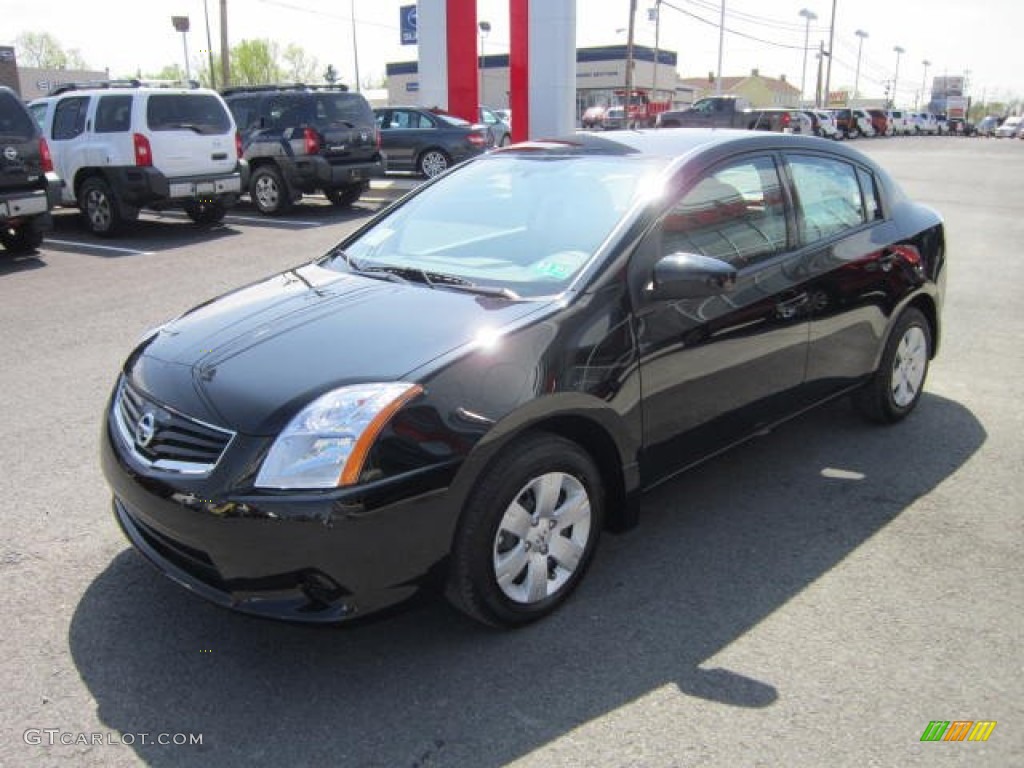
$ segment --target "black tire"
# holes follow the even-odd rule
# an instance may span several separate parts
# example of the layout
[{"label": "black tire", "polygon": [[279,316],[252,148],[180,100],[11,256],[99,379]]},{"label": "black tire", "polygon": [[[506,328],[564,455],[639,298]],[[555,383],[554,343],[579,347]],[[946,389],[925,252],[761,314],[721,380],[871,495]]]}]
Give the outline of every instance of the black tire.
[{"label": "black tire", "polygon": [[[599,472],[591,457],[578,444],[548,433],[534,433],[515,442],[481,475],[465,507],[455,536],[446,596],[456,608],[486,625],[508,628],[525,625],[548,615],[566,600],[583,577],[595,551],[604,519],[605,491]],[[497,576],[502,564],[506,566],[503,578]]]},{"label": "black tire", "polygon": [[363,191],[363,186],[360,184],[347,187],[323,190],[327,198],[334,206],[342,208],[348,208],[358,201]]},{"label": "black tire", "polygon": [[872,422],[888,424],[900,421],[913,411],[920,399],[927,376],[928,367],[932,354],[932,333],[930,325],[921,310],[911,307],[904,311],[891,332],[877,370],[863,388],[859,389],[853,396],[854,403],[863,416]]},{"label": "black tire", "polygon": [[291,209],[292,205],[291,193],[286,184],[280,171],[274,165],[262,165],[255,169],[251,175],[249,187],[249,194],[253,204],[261,214],[272,216],[281,215]]},{"label": "black tire", "polygon": [[121,205],[106,180],[100,177],[92,177],[85,180],[79,191],[78,203],[87,228],[94,234],[101,237],[109,237],[118,233],[122,228],[125,222],[121,212]]},{"label": "black tire", "polygon": [[19,226],[0,229],[0,242],[11,255],[20,255],[35,252],[43,242],[44,232],[35,227],[32,220],[22,222]]},{"label": "black tire", "polygon": [[222,203],[215,201],[193,201],[185,204],[184,207],[186,213],[196,224],[206,226],[215,224],[221,222],[226,214],[226,208]]},{"label": "black tire", "polygon": [[451,160],[447,154],[442,150],[437,148],[432,148],[424,151],[417,160],[417,169],[419,173],[428,178],[432,178],[446,171],[451,165]]}]

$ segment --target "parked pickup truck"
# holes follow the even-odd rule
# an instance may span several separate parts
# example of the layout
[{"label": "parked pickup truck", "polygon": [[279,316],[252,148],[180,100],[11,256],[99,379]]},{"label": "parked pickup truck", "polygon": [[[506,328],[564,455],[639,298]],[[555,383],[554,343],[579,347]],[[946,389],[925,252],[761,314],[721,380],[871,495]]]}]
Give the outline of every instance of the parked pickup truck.
[{"label": "parked pickup truck", "polygon": [[733,128],[799,133],[801,123],[794,109],[753,109],[745,98],[733,96],[715,96],[701,99],[694,103],[690,109],[666,111],[658,115],[657,128],[685,127]]}]

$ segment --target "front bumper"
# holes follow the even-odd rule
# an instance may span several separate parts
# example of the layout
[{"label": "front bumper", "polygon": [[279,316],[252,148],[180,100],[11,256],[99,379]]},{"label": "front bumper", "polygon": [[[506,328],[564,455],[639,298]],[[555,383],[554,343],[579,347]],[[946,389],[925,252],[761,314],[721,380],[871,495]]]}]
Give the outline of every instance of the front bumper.
[{"label": "front bumper", "polygon": [[438,572],[450,548],[457,512],[445,493],[455,468],[437,468],[400,479],[342,491],[262,494],[216,493],[231,469],[219,466],[209,477],[196,478],[143,468],[123,447],[108,414],[102,436],[101,463],[114,494],[113,505],[117,521],[132,544],[165,575],[212,602],[243,612],[273,618],[317,623],[338,622],[388,607],[412,596]]}]

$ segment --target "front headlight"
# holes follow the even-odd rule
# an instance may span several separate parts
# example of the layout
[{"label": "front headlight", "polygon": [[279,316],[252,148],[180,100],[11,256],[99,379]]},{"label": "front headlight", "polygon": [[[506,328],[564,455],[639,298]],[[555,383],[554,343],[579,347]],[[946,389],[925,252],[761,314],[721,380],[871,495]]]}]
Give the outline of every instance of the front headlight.
[{"label": "front headlight", "polygon": [[319,489],[350,485],[357,482],[367,455],[379,432],[399,408],[422,391],[420,386],[404,382],[370,383],[341,387],[318,398],[296,415],[276,439],[263,463],[255,483],[257,487],[281,489]]}]

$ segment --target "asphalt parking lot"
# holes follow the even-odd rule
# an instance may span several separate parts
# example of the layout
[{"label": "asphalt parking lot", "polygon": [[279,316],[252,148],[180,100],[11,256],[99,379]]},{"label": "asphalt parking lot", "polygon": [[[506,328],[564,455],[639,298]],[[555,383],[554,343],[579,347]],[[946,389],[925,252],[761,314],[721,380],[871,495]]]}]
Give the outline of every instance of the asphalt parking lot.
[{"label": "asphalt parking lot", "polygon": [[[130,549],[111,516],[109,496],[96,459],[102,409],[122,359],[145,329],[227,289],[311,259],[384,204],[393,191],[380,188],[349,212],[314,198],[280,219],[266,219],[243,205],[212,231],[197,230],[183,215],[147,215],[126,237],[108,242],[90,237],[68,211],[36,258],[0,260],[0,509],[5,529],[0,566],[5,645],[2,662],[0,765],[163,766],[335,765],[398,768],[437,766],[1015,766],[1024,765],[1024,574],[1021,514],[1024,509],[1024,312],[1018,293],[1024,285],[1023,141],[909,137],[854,142],[891,171],[912,197],[935,206],[946,216],[950,267],[944,339],[918,412],[891,429],[866,426],[843,401],[815,411],[660,488],[641,500],[641,527],[624,536],[606,536],[587,580],[563,610],[540,624],[508,634],[483,630],[438,601],[425,600],[372,622],[340,628],[297,627],[244,617],[211,606],[163,578]],[[932,720],[990,720],[998,723],[985,743],[922,743],[919,738]],[[175,744],[181,734],[202,744]]]}]

